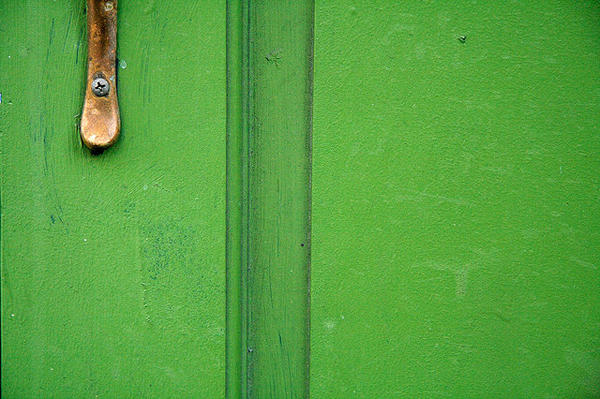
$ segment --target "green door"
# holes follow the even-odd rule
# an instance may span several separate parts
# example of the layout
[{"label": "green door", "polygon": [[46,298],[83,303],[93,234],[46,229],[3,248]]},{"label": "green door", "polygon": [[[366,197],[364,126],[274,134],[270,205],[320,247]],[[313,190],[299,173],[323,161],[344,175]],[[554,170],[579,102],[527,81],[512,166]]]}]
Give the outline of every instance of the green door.
[{"label": "green door", "polygon": [[81,144],[78,129],[86,78],[86,25],[85,2],[81,0],[50,2],[8,0],[0,4],[1,53],[2,211],[2,392],[5,397],[215,397],[224,396],[225,352],[225,9],[224,1],[193,3],[185,1],[154,2],[124,0],[119,2],[118,85],[122,125],[120,140],[105,153],[94,155]]},{"label": "green door", "polygon": [[315,24],[311,313],[311,393],[316,397],[599,397],[600,389],[600,3],[596,1],[339,1],[317,2]]},{"label": "green door", "polygon": [[294,0],[161,1],[119,0],[118,85],[122,127],[118,143],[102,153],[92,153],[81,144],[78,129],[86,79],[86,21],[84,0],[49,2],[8,0],[0,3],[0,89],[2,316],[2,394],[7,397],[313,397],[317,398],[462,397],[600,397],[600,3],[590,0],[525,2]]}]

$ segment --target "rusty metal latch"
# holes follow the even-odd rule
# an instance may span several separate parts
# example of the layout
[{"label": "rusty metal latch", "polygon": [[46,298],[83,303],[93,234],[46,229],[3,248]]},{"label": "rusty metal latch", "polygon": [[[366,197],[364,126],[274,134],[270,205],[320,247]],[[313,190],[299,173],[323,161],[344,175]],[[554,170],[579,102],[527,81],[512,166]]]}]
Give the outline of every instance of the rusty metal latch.
[{"label": "rusty metal latch", "polygon": [[85,145],[91,149],[103,149],[111,146],[117,140],[120,130],[120,119],[116,85],[116,47],[117,25],[117,0],[87,0],[88,63],[87,84],[81,122],[81,138]]}]

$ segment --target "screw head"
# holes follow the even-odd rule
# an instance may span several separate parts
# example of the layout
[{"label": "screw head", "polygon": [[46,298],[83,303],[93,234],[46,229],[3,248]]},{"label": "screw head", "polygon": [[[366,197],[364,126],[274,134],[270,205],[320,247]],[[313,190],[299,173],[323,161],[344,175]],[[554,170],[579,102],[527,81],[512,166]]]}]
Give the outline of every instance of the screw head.
[{"label": "screw head", "polygon": [[105,96],[109,93],[110,87],[110,86],[107,80],[99,77],[99,78],[94,79],[91,86],[92,91],[95,95],[100,97]]}]

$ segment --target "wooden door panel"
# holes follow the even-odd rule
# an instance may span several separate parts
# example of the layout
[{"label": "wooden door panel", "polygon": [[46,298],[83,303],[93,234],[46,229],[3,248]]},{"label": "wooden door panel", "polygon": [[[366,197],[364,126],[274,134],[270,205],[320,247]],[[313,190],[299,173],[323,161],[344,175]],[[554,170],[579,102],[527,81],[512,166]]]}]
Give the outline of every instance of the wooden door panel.
[{"label": "wooden door panel", "polygon": [[118,84],[123,133],[114,147],[94,155],[80,143],[78,128],[87,71],[84,1],[42,2],[27,0],[0,3],[0,98],[2,241],[2,392],[8,397],[123,396],[223,397],[244,395],[336,397],[463,396],[597,396],[599,392],[600,281],[599,132],[599,5],[591,1],[484,4],[460,2],[245,1],[156,1],[122,0],[119,5]]},{"label": "wooden door panel", "polygon": [[315,22],[315,57],[313,159],[313,228],[311,282],[311,392],[314,397],[560,396],[565,397],[599,395],[600,273],[598,268],[600,220],[599,191],[600,115],[598,111],[600,46],[598,2],[369,2],[329,1],[317,3]]},{"label": "wooden door panel", "polygon": [[220,396],[224,395],[225,345],[225,2],[163,2],[121,1],[119,5],[118,85],[122,122],[121,137],[115,146],[96,156],[81,144],[78,129],[86,78],[85,2],[8,1],[0,5],[3,44],[0,49],[2,78],[0,112],[2,135],[2,355],[2,392],[10,397],[67,396]]}]

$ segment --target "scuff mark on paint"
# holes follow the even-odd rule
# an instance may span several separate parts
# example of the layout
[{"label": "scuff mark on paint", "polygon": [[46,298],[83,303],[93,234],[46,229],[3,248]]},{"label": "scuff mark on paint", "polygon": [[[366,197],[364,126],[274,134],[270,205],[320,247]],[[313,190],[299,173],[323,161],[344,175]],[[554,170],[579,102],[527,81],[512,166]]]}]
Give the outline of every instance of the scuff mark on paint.
[{"label": "scuff mark on paint", "polygon": [[148,284],[144,282],[144,270],[143,265],[140,261],[139,266],[140,264],[140,283],[142,287],[142,308],[145,319],[147,323],[151,323],[150,315],[149,314],[148,309],[147,290],[147,286]]},{"label": "scuff mark on paint", "polygon": [[570,259],[572,261],[583,267],[594,270],[597,270],[598,268],[594,263],[585,261],[574,256],[571,256]]},{"label": "scuff mark on paint", "polygon": [[280,61],[281,63],[283,49],[279,49],[275,50],[268,54],[265,57],[268,62],[273,63],[278,67],[279,67]]},{"label": "scuff mark on paint", "polygon": [[455,271],[456,287],[456,295],[459,296],[465,296],[467,292],[468,276],[468,270],[469,269],[465,268],[464,269],[460,269]]}]

